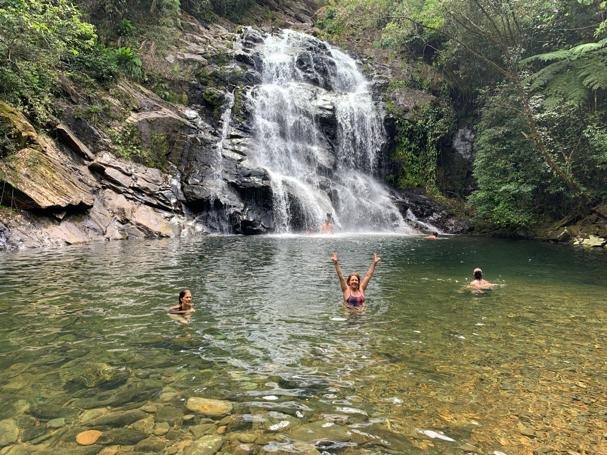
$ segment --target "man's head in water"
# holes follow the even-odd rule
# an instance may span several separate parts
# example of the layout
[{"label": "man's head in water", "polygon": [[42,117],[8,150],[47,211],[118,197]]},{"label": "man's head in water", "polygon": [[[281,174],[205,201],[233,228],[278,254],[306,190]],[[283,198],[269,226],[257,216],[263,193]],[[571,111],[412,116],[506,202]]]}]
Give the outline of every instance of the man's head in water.
[{"label": "man's head in water", "polygon": [[348,274],[348,276],[346,282],[353,290],[358,290],[360,283],[360,277],[359,273],[355,272]]},{"label": "man's head in water", "polygon": [[192,307],[192,294],[190,290],[188,289],[184,289],[180,291],[179,296],[179,303],[183,309],[191,309]]},{"label": "man's head in water", "polygon": [[473,272],[474,278],[477,280],[481,280],[482,278],[482,270],[479,268],[475,268]]}]

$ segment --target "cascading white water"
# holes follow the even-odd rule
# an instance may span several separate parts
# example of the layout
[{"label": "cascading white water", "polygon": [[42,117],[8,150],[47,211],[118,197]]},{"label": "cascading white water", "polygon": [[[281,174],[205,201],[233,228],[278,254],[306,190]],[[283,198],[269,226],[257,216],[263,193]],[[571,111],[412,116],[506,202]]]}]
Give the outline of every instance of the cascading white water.
[{"label": "cascading white water", "polygon": [[248,94],[253,110],[255,145],[252,158],[257,165],[266,169],[271,179],[275,227],[277,232],[288,232],[298,230],[316,231],[328,212],[343,231],[393,231],[413,233],[391,200],[385,187],[374,178],[379,153],[385,140],[382,117],[373,101],[369,84],[357,67],[355,61],[344,53],[309,35],[284,29],[279,35],[270,35],[259,45],[258,52],[261,62],[262,83],[254,87]]}]

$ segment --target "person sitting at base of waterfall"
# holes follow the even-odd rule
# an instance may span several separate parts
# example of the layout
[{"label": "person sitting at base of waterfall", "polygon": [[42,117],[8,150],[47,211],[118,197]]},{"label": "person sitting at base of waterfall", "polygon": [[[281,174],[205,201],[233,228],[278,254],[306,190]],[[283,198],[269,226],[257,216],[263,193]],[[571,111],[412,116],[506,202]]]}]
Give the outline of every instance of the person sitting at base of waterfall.
[{"label": "person sitting at base of waterfall", "polygon": [[437,240],[439,235],[437,231],[433,231],[433,232],[424,238],[427,240]]},{"label": "person sitting at base of waterfall", "polygon": [[179,303],[173,306],[169,309],[169,313],[172,314],[184,315],[190,314],[194,311],[192,303],[192,292],[188,289],[182,289],[179,294]]},{"label": "person sitting at base of waterfall", "polygon": [[333,221],[332,217],[330,213],[326,213],[326,218],[320,229],[321,233],[326,234],[332,234],[333,232]]},{"label": "person sitting at base of waterfall", "polygon": [[357,272],[350,273],[346,279],[345,279],[340,267],[336,253],[334,252],[331,258],[336,270],[340,283],[341,289],[343,293],[343,302],[346,307],[350,309],[360,309],[364,307],[365,297],[364,293],[372,276],[373,276],[377,263],[380,261],[380,257],[375,253],[371,266],[361,281],[360,276]]},{"label": "person sitting at base of waterfall", "polygon": [[475,290],[488,290],[492,289],[494,285],[488,281],[483,278],[482,270],[478,267],[473,270],[474,281],[470,282],[469,287]]}]

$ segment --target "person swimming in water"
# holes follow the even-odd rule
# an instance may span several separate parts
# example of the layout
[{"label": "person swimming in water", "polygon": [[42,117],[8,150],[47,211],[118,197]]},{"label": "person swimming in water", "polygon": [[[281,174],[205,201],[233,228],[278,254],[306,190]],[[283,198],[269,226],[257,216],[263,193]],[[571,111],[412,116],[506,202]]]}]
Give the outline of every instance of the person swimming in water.
[{"label": "person swimming in water", "polygon": [[177,314],[181,315],[188,314],[192,313],[194,311],[192,303],[192,292],[188,289],[182,289],[179,294],[179,304],[172,306],[169,310],[169,314]]},{"label": "person swimming in water", "polygon": [[433,231],[433,232],[424,238],[427,240],[437,240],[439,235],[437,231]]},{"label": "person swimming in water", "polygon": [[360,276],[357,272],[350,273],[346,279],[345,279],[340,267],[336,253],[332,254],[331,259],[335,267],[340,283],[341,288],[343,295],[343,302],[347,309],[362,309],[364,306],[365,298],[364,294],[370,280],[374,273],[377,264],[380,260],[380,257],[375,253],[371,266],[361,281]]},{"label": "person swimming in water", "polygon": [[478,290],[488,290],[493,288],[493,284],[483,278],[483,273],[481,269],[477,267],[473,270],[474,281],[470,282],[469,287]]}]

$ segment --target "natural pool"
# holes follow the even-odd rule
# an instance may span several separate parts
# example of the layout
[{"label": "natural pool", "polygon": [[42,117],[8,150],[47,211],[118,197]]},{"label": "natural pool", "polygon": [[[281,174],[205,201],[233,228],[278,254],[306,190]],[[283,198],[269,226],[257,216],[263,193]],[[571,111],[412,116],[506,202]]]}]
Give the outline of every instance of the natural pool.
[{"label": "natural pool", "polygon": [[[185,241],[130,241],[0,255],[0,447],[0,454],[224,453],[456,454],[607,453],[607,279],[607,254],[539,243],[456,237],[434,241],[398,236],[209,237]],[[345,272],[366,271],[376,250],[382,259],[367,292],[368,311],[350,316],[341,309],[339,285],[328,255],[336,249]],[[189,325],[181,325],[165,314],[182,286],[192,289],[196,310]],[[223,400],[233,404],[228,416],[209,417],[187,409],[185,403],[191,396]],[[462,289],[477,264],[501,287],[482,296]],[[75,435],[91,428],[103,433],[93,446],[78,446]]]}]

